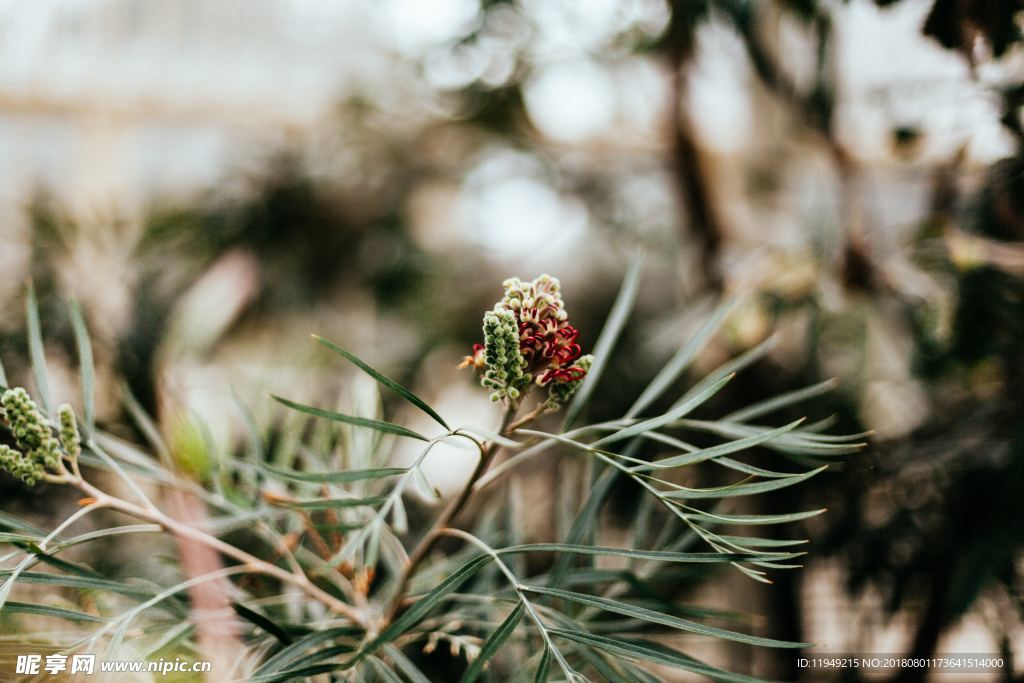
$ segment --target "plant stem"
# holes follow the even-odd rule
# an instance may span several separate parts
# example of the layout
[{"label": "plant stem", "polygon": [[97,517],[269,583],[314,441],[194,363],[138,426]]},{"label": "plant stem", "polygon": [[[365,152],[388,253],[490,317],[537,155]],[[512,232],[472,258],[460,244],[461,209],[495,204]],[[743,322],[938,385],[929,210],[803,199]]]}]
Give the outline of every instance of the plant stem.
[{"label": "plant stem", "polygon": [[[452,500],[435,521],[429,530],[411,552],[398,579],[394,595],[385,613],[385,623],[392,621],[401,608],[409,582],[418,567],[431,551],[449,526],[463,509],[473,494],[475,484],[487,471],[494,457],[501,448],[494,440],[480,447],[480,457],[476,467],[458,496]],[[500,426],[497,431],[498,436],[504,436],[513,420],[518,406],[509,404],[503,410]]]},{"label": "plant stem", "polygon": [[168,516],[158,509],[141,506],[110,495],[80,478],[71,478],[69,482],[91,498],[93,502],[90,507],[105,507],[157,524],[175,535],[207,546],[239,562],[249,571],[270,576],[300,589],[311,597],[323,603],[330,609],[342,615],[358,625],[365,627],[368,621],[363,613],[319,588],[303,573],[294,573],[258,558],[218,538]]}]

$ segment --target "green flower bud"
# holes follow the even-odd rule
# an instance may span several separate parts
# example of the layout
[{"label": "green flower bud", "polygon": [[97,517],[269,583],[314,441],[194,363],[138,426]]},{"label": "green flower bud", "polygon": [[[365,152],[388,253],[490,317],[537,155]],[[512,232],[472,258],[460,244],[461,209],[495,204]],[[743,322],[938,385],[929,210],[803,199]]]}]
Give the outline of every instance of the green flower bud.
[{"label": "green flower bud", "polygon": [[76,416],[71,406],[67,404],[62,404],[58,410],[60,422],[60,441],[66,454],[72,458],[77,458],[81,452],[81,439],[77,424]]}]

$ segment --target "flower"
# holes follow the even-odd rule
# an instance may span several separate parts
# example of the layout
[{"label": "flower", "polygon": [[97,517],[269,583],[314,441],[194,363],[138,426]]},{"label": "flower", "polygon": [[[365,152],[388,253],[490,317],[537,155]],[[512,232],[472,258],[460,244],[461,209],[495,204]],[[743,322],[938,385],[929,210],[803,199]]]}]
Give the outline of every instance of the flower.
[{"label": "flower", "polygon": [[568,400],[588,371],[591,361],[589,356],[581,357],[582,349],[577,340],[580,333],[569,323],[562,296],[560,282],[546,273],[529,282],[512,277],[503,283],[504,295],[484,317],[484,345],[474,344],[472,355],[466,356],[459,367],[473,367],[482,373],[481,384],[493,390],[492,400],[519,399],[532,383],[549,388],[546,407],[554,409]]},{"label": "flower", "polygon": [[31,486],[44,479],[49,472],[64,473],[62,459],[65,454],[74,459],[80,452],[80,440],[73,410],[66,404],[60,407],[61,426],[59,439],[54,436],[52,427],[23,388],[13,388],[4,392],[0,398],[0,419],[8,428],[15,441],[16,448],[0,444],[0,467]]}]

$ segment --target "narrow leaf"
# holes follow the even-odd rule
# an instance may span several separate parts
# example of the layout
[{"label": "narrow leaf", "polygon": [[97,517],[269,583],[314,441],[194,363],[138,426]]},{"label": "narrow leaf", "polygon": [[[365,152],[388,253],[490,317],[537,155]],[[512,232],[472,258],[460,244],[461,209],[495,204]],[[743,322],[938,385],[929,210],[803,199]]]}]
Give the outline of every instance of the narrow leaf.
[{"label": "narrow leaf", "polygon": [[69,609],[11,601],[7,601],[3,608],[5,612],[10,612],[52,617],[79,622],[105,623],[109,620],[102,617]]},{"label": "narrow leaf", "polygon": [[337,422],[345,423],[357,426],[367,427],[378,431],[416,439],[424,441],[429,441],[426,437],[404,427],[384,421],[348,415],[294,402],[272,394],[274,400],[290,408],[307,414]]},{"label": "narrow leaf", "polygon": [[449,576],[435,588],[410,606],[372,641],[360,651],[363,656],[370,654],[383,645],[396,639],[420,621],[439,603],[456,590],[492,559],[487,555],[479,555],[462,566]]},{"label": "narrow leaf", "polygon": [[520,602],[484,643],[478,655],[461,679],[461,683],[473,683],[482,673],[486,664],[490,661],[517,627],[522,618],[525,611],[525,604]]},{"label": "narrow leaf", "polygon": [[716,382],[723,377],[736,373],[759,360],[776,347],[779,341],[779,334],[774,334],[756,346],[725,362],[696,384],[677,401],[677,405],[686,401],[692,396],[702,391],[708,386]]},{"label": "narrow leaf", "polygon": [[811,386],[785,393],[780,395],[757,403],[724,416],[722,421],[741,422],[770,413],[777,410],[829,392],[838,385],[838,381],[834,379],[829,379]]},{"label": "narrow leaf", "polygon": [[42,410],[46,414],[52,416],[52,404],[39,316],[38,303],[34,286],[30,280],[27,287],[26,305],[27,337],[32,366],[34,372],[36,387]]},{"label": "narrow leaf", "polygon": [[825,509],[812,510],[785,514],[758,515],[754,514],[724,514],[701,511],[684,515],[688,518],[700,517],[718,522],[745,525],[763,525],[787,523],[807,519],[818,515],[826,511]]},{"label": "narrow leaf", "polygon": [[615,442],[654,430],[681,418],[695,409],[719,391],[735,376],[727,375],[675,406],[663,415],[644,420],[602,438],[591,444],[592,447]]},{"label": "narrow leaf", "polygon": [[702,635],[725,639],[757,646],[779,648],[800,648],[811,647],[810,643],[798,643],[754,636],[702,624],[641,607],[613,600],[565,590],[545,587],[528,586],[524,589],[530,592],[549,596],[639,620]]},{"label": "narrow leaf", "polygon": [[692,658],[660,645],[638,641],[619,640],[575,630],[552,629],[551,634],[605,651],[616,656],[648,661],[704,675],[715,680],[737,683],[765,683],[760,679],[729,672],[712,667]]},{"label": "narrow leaf", "polygon": [[291,644],[294,640],[288,633],[278,626],[272,620],[260,613],[238,602],[232,601],[231,604],[232,608],[239,617],[251,623],[274,637],[281,643],[285,645]]},{"label": "narrow leaf", "polygon": [[603,328],[593,348],[593,364],[568,406],[562,426],[562,431],[568,430],[576,421],[585,407],[610,359],[611,352],[634,306],[637,295],[642,262],[642,257],[635,257],[629,266],[618,294]]},{"label": "narrow leaf", "polygon": [[340,354],[382,385],[392,390],[417,407],[450,432],[450,427],[437,412],[409,390],[379,372],[340,346],[317,335],[313,335],[314,339],[322,345]]},{"label": "narrow leaf", "polygon": [[81,308],[77,300],[72,299],[68,305],[78,353],[85,426],[90,434],[94,429],[94,366],[91,342]]},{"label": "narrow leaf", "polygon": [[548,675],[550,667],[550,650],[545,646],[534,677],[534,683],[546,683],[548,679]]},{"label": "narrow leaf", "polygon": [[383,468],[335,471],[331,472],[314,472],[298,471],[290,468],[277,466],[262,462],[258,466],[263,470],[275,477],[291,481],[327,484],[337,484],[384,478],[405,474],[408,470],[404,468]]},{"label": "narrow leaf", "polygon": [[774,556],[734,553],[700,552],[680,552],[649,550],[639,550],[622,548],[591,546],[572,545],[556,543],[535,543],[494,550],[498,555],[534,552],[557,552],[612,557],[619,557],[642,560],[682,563],[717,563],[735,561],[744,561],[752,559],[790,559],[796,555],[789,553],[784,553]]},{"label": "narrow leaf", "polygon": [[730,300],[721,304],[688,342],[671,358],[644,390],[634,404],[624,416],[631,419],[640,413],[667,390],[700,352],[734,306],[736,300]]},{"label": "narrow leaf", "polygon": [[279,506],[305,510],[326,510],[356,507],[371,507],[376,506],[388,500],[386,496],[359,498],[355,497],[349,498],[328,498],[284,500],[273,500],[272,503]]},{"label": "narrow leaf", "polygon": [[787,425],[755,435],[707,448],[659,460],[643,465],[634,466],[630,471],[637,472],[674,468],[715,458],[719,456],[747,449],[770,441],[796,428],[803,420],[797,420]]},{"label": "narrow leaf", "polygon": [[802,474],[784,478],[776,478],[765,481],[750,483],[743,483],[727,486],[713,488],[693,489],[673,485],[673,490],[662,493],[666,498],[683,500],[700,499],[727,498],[758,494],[776,490],[791,486],[806,480],[827,469],[827,465]]}]

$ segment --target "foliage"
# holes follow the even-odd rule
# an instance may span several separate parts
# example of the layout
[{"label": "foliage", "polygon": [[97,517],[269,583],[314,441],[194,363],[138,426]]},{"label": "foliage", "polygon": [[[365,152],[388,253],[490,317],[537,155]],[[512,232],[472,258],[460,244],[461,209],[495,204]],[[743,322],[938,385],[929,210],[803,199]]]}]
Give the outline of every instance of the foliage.
[{"label": "foliage", "polygon": [[[16,441],[4,451],[33,461],[46,443],[46,481],[78,488],[85,496],[81,509],[48,533],[5,513],[1,541],[9,545],[0,597],[4,612],[28,612],[92,627],[55,644],[70,651],[104,644],[111,655],[129,638],[151,655],[172,642],[194,648],[184,591],[200,582],[235,576],[236,614],[249,625],[246,643],[261,660],[246,680],[278,681],[343,670],[365,681],[430,680],[421,654],[443,641],[465,657],[461,680],[656,680],[646,664],[676,668],[720,680],[753,680],[712,666],[669,646],[666,636],[681,632],[775,649],[806,646],[707,623],[724,617],[713,610],[676,604],[664,585],[727,563],[755,581],[768,582],[768,571],[794,569],[795,543],[727,531],[806,519],[822,510],[754,515],[734,510],[733,499],[792,487],[822,472],[831,461],[860,447],[859,436],[829,436],[799,420],[776,428],[761,423],[760,417],[822,392],[824,385],[767,400],[721,420],[699,419],[692,415],[768,348],[768,344],[725,364],[678,396],[666,411],[645,416],[653,402],[674,389],[682,372],[723,319],[721,310],[679,351],[621,419],[573,426],[600,387],[600,376],[635,299],[639,269],[633,267],[583,373],[572,370],[580,353],[553,277],[536,280],[549,291],[546,301],[522,299],[504,309],[520,343],[485,351],[481,367],[487,386],[511,376],[486,373],[510,365],[528,372],[514,381],[519,393],[499,392],[503,416],[498,430],[451,425],[425,401],[333,342],[316,339],[437,423],[437,433],[422,434],[375,415],[349,414],[274,397],[310,421],[297,426],[296,447],[271,453],[255,428],[250,443],[254,459],[224,458],[208,487],[199,486],[165,458],[154,458],[109,436],[92,424],[90,346],[79,309],[70,309],[80,352],[85,421],[79,423],[66,407],[55,421],[19,388],[4,388],[5,423]],[[223,569],[166,587],[116,581],[60,557],[69,548],[119,535],[166,533],[215,549],[228,563]],[[545,454],[558,455],[581,486],[558,505],[572,511],[569,527],[556,542],[524,542],[510,485],[520,466]],[[432,449],[444,441],[479,451],[479,464],[462,492],[420,528],[411,528],[406,507],[414,490],[434,496],[420,466]],[[603,544],[601,512],[614,485],[626,482],[649,500],[624,547]],[[164,513],[152,498],[153,488],[191,492],[212,514],[208,529],[190,526]],[[555,407],[549,394],[535,398],[536,408],[521,415],[534,390],[552,383],[581,385],[579,391],[558,394],[570,402],[562,430],[546,431],[528,426]],[[12,591],[24,582],[79,589],[83,598],[74,608],[11,601]],[[714,464],[736,475],[736,483],[712,488],[684,487],[678,475],[699,463]],[[141,521],[73,537],[65,533],[78,519],[104,508]],[[793,472],[765,468],[733,457],[756,448],[769,449],[811,469]],[[389,453],[398,438],[422,441],[420,456],[408,467],[393,467]],[[29,325],[37,388],[48,385],[38,326]],[[111,471],[132,493],[128,500],[92,483],[98,470]],[[715,437],[714,445],[698,447],[685,440],[686,433]],[[523,282],[507,281],[505,303]],[[495,334],[487,313],[485,335]]]}]

